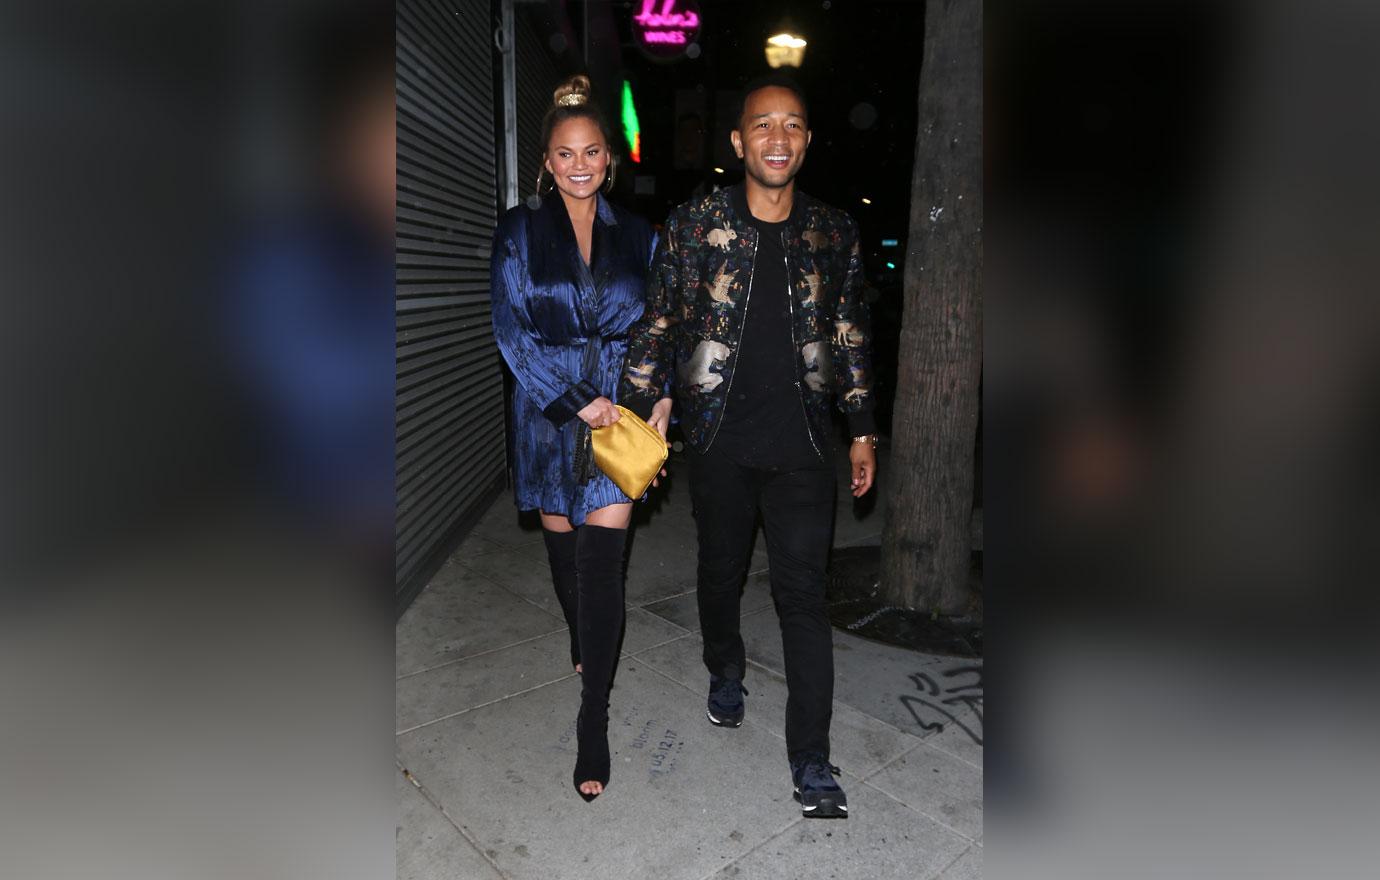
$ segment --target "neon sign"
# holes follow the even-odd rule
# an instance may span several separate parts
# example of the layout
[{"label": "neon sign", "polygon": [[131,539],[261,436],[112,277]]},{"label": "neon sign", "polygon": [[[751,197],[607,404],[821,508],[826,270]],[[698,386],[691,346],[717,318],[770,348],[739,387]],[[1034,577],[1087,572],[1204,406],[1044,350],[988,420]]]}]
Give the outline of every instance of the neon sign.
[{"label": "neon sign", "polygon": [[630,156],[634,163],[641,163],[641,147],[640,128],[633,100],[633,96],[630,84],[625,80],[623,84],[621,112],[622,120],[625,136],[629,144]]},{"label": "neon sign", "polygon": [[639,43],[644,50],[657,57],[668,58],[680,55],[694,42],[699,33],[701,22],[697,4],[689,0],[642,0],[640,11],[633,16],[633,29]]}]

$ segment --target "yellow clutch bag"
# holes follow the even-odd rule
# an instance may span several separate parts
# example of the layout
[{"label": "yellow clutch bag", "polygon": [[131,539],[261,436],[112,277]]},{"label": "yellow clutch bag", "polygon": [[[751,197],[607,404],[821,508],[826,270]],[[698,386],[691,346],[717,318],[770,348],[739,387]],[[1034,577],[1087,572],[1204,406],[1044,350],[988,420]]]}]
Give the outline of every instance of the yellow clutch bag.
[{"label": "yellow clutch bag", "polygon": [[662,468],[668,456],[666,443],[659,432],[625,407],[619,405],[620,419],[611,425],[591,431],[594,461],[597,465],[630,499],[637,500],[642,496]]}]

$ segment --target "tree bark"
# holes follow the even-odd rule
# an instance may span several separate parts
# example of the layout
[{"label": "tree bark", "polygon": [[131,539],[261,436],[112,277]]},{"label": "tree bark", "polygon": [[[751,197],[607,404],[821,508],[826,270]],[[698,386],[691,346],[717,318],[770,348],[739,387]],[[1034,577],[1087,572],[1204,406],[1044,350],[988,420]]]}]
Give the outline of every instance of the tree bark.
[{"label": "tree bark", "polygon": [[970,599],[969,588],[974,453],[982,356],[983,189],[982,184],[982,10],[981,0],[930,0],[927,4],[908,248],[904,273],[904,300],[890,475],[886,478],[890,494],[882,551],[882,593],[891,604],[948,614],[965,612]]}]

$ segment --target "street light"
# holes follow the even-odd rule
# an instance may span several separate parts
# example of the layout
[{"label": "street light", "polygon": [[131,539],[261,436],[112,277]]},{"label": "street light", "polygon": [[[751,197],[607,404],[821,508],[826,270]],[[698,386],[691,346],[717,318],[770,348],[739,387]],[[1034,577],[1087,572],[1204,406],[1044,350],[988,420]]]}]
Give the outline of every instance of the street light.
[{"label": "street light", "polygon": [[870,198],[864,197],[860,201],[865,205],[871,205],[872,201]]},{"label": "street light", "polygon": [[805,39],[787,32],[783,32],[767,38],[765,51],[767,63],[773,68],[779,68],[785,66],[797,68],[801,66],[807,44]]}]

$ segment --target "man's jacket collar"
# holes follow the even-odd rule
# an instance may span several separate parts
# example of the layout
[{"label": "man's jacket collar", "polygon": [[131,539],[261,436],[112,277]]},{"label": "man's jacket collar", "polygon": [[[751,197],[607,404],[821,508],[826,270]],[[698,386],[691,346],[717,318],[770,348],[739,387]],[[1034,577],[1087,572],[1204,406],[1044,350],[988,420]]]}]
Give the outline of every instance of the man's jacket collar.
[{"label": "man's jacket collar", "polygon": [[[727,189],[729,204],[736,220],[745,225],[751,225],[753,218],[747,201],[745,182],[740,182]],[[806,202],[809,198],[796,187],[793,195],[791,211],[785,222],[790,230],[802,229],[806,221]]]}]

